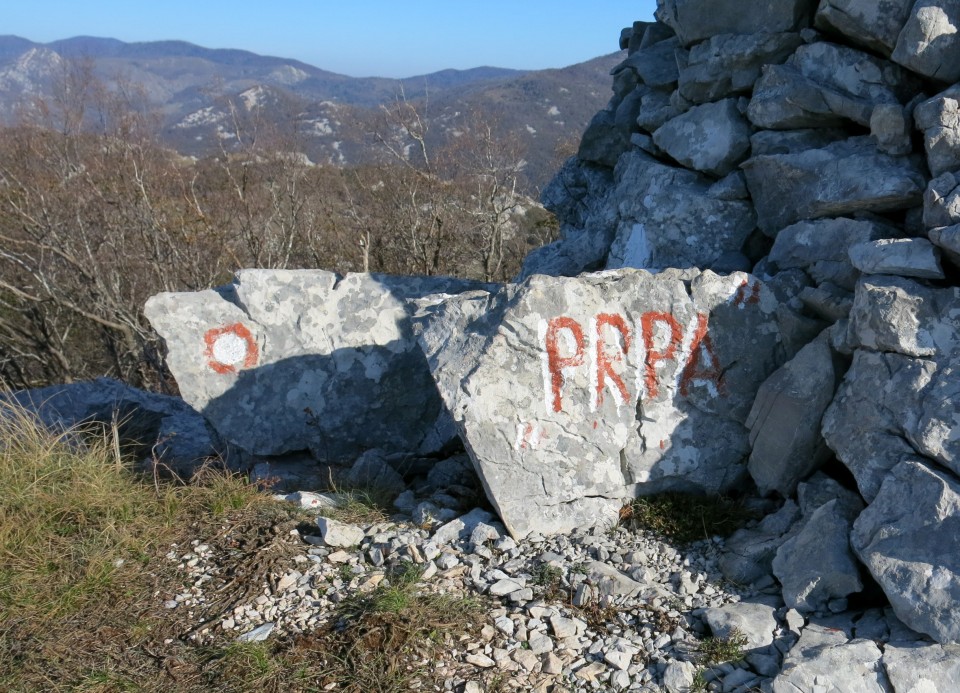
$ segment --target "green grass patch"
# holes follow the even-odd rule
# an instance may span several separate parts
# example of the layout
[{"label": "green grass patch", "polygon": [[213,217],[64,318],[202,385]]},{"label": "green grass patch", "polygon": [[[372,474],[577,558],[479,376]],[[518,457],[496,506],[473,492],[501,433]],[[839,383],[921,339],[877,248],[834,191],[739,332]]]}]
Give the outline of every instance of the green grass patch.
[{"label": "green grass patch", "polygon": [[715,637],[708,637],[700,642],[698,648],[700,663],[707,666],[712,666],[725,663],[736,663],[744,659],[744,648],[747,643],[747,639],[739,630],[735,629],[725,638]]},{"label": "green grass patch", "polygon": [[681,543],[688,543],[717,536],[727,537],[755,516],[740,502],[727,497],[713,497],[676,493],[665,493],[636,499],[622,509],[621,520],[628,528],[649,530]]}]

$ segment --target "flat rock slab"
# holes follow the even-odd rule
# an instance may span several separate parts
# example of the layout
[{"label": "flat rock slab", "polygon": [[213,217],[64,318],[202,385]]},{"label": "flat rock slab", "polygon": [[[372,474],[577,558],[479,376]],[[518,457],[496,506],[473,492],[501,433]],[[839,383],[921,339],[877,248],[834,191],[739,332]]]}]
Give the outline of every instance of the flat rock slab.
[{"label": "flat rock slab", "polygon": [[889,55],[895,47],[900,33],[910,13],[914,0],[824,0],[820,3],[815,19],[815,26],[819,29],[839,32],[855,43],[885,55]]},{"label": "flat rock slab", "polygon": [[915,207],[923,197],[926,181],[922,163],[914,157],[893,157],[879,151],[869,137],[854,137],[822,148],[790,153],[755,156],[742,164],[758,215],[758,227],[772,236],[782,228],[801,220],[846,215],[861,211],[879,212]]},{"label": "flat rock slab", "polygon": [[809,0],[772,0],[752,5],[749,11],[744,11],[744,4],[739,0],[660,0],[655,14],[656,18],[676,31],[681,43],[688,45],[721,34],[750,34],[754,33],[791,31],[809,23],[816,5]]},{"label": "flat rock slab", "polygon": [[[619,270],[572,278],[536,276],[476,309],[477,298],[453,298],[421,316],[426,326],[421,338],[439,386],[489,496],[511,534],[518,538],[533,532],[548,534],[613,523],[625,497],[671,489],[707,492],[726,491],[743,478],[748,444],[744,422],[759,385],[778,365],[780,336],[776,320],[777,300],[761,282],[742,272],[723,277],[710,273],[668,271],[658,275],[636,270]],[[434,335],[460,335],[455,339],[436,339]]]},{"label": "flat rock slab", "polygon": [[349,461],[368,449],[405,452],[440,448],[444,442],[436,431],[442,404],[409,322],[417,298],[436,293],[455,293],[478,286],[461,280],[442,278],[404,278],[363,274],[339,275],[323,271],[242,270],[232,285],[194,293],[160,294],[147,301],[145,313],[168,347],[167,362],[177,381],[184,399],[203,414],[227,441],[256,455],[274,455],[309,449],[318,460]]}]

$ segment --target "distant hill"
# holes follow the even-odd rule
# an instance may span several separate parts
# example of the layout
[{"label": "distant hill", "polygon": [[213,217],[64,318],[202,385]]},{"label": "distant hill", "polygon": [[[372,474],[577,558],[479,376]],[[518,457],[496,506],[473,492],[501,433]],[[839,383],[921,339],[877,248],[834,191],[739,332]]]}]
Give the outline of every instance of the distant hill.
[{"label": "distant hill", "polygon": [[382,105],[391,103],[402,93],[428,119],[434,138],[455,137],[466,113],[477,113],[495,123],[500,133],[518,138],[526,149],[527,173],[532,186],[542,185],[554,171],[557,143],[578,137],[593,114],[608,102],[610,69],[625,56],[617,53],[561,69],[528,72],[491,67],[444,71],[402,79],[355,78],[331,72],[297,61],[231,49],[209,49],[180,41],[128,43],[109,38],[77,37],[41,44],[14,36],[0,36],[0,120],[10,123],[30,113],[38,98],[50,100],[65,72],[66,60],[90,60],[94,75],[111,89],[138,87],[150,108],[160,114],[162,141],[186,155],[205,156],[238,146],[236,123],[270,123],[277,129],[295,133],[296,148],[312,161],[348,164],[370,161],[377,145],[372,135]]}]

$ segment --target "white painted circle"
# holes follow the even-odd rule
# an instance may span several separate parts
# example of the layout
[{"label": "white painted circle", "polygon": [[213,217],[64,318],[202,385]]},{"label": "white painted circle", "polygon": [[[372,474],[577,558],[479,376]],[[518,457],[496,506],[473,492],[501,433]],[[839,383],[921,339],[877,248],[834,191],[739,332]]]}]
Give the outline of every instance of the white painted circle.
[{"label": "white painted circle", "polygon": [[233,365],[241,363],[246,359],[248,346],[246,340],[233,333],[226,333],[217,337],[212,348],[212,356],[218,362],[225,365]]}]

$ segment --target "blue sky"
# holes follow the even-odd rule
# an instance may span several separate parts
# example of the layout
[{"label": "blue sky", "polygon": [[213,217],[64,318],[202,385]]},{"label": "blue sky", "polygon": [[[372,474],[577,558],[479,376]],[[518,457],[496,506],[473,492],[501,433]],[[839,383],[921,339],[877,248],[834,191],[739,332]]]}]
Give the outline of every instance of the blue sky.
[{"label": "blue sky", "polygon": [[450,68],[460,69],[484,65],[528,69],[565,66],[617,50],[619,30],[637,20],[651,20],[656,0],[296,0],[34,0],[6,1],[0,13],[0,31],[41,42],[81,35],[108,37],[129,41],[180,39],[211,48],[240,48],[258,53],[298,59],[318,67],[354,76],[405,77]]}]

